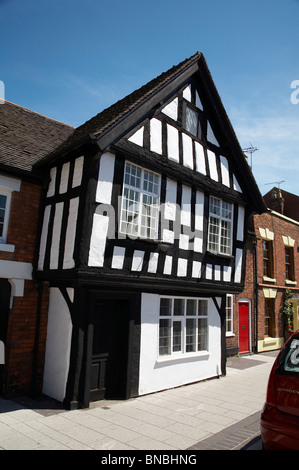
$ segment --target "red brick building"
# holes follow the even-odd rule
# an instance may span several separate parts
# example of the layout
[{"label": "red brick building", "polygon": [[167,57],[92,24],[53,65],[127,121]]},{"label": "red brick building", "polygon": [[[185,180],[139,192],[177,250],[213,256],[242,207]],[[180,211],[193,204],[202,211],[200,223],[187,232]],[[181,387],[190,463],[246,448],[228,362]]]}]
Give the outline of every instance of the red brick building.
[{"label": "red brick building", "polygon": [[41,194],[43,190],[43,179],[33,171],[33,165],[62,142],[73,132],[73,128],[6,101],[0,107],[0,342],[1,346],[0,369],[0,395],[7,397],[40,389],[42,377],[42,368],[44,360],[44,350],[47,322],[47,284],[34,282],[32,276],[33,263],[35,255]]},{"label": "red brick building", "polygon": [[[298,251],[299,235],[299,226],[298,207],[299,197],[278,189],[274,188],[263,197],[268,207],[268,211],[260,215],[254,215],[251,220],[246,250],[246,269],[244,289],[240,295],[228,299],[227,313],[228,317],[227,340],[227,350],[228,354],[256,352],[279,349],[284,343],[290,329],[295,330],[299,328],[298,317],[299,285],[299,255]],[[285,325],[284,315],[281,311],[286,293],[290,294],[290,301],[293,307],[291,324],[290,328]],[[229,321],[230,315],[233,320]]]}]

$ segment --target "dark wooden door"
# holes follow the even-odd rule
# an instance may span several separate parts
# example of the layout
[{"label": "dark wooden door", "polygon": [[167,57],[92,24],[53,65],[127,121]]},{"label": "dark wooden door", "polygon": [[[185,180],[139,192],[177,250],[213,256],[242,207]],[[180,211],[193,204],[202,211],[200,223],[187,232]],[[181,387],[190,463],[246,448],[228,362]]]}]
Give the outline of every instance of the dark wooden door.
[{"label": "dark wooden door", "polygon": [[5,350],[7,331],[8,322],[9,308],[10,297],[11,287],[9,283],[6,279],[0,279],[0,339],[1,345],[0,343],[1,355],[4,353],[4,357],[1,357],[0,358],[0,395],[4,394],[3,393],[3,375],[5,364],[4,365],[5,360]]},{"label": "dark wooden door", "polygon": [[125,300],[96,300],[94,304],[93,315],[93,336],[92,353],[90,373],[90,401],[94,401],[104,399],[126,398],[127,382],[128,350],[129,320],[129,303]]}]

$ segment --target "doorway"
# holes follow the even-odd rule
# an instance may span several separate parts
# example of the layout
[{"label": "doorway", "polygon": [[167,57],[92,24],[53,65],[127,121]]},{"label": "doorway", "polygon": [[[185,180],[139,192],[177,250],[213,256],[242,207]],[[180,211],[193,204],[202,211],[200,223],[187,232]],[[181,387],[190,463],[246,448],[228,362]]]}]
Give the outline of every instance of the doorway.
[{"label": "doorway", "polygon": [[249,302],[239,302],[239,337],[239,353],[246,353],[250,351],[250,343],[249,324],[250,326],[249,319]]},{"label": "doorway", "polygon": [[103,399],[124,399],[127,395],[128,344],[129,332],[129,301],[117,299],[113,300],[101,299],[95,299],[93,308],[92,331],[92,349],[90,371],[90,401],[95,401]]},{"label": "doorway", "polygon": [[0,358],[1,359],[0,364],[0,395],[4,394],[3,393],[3,378],[5,363],[5,348],[7,332],[8,321],[9,311],[9,306],[11,290],[11,286],[7,279],[0,279],[0,332],[1,352],[4,357]]}]

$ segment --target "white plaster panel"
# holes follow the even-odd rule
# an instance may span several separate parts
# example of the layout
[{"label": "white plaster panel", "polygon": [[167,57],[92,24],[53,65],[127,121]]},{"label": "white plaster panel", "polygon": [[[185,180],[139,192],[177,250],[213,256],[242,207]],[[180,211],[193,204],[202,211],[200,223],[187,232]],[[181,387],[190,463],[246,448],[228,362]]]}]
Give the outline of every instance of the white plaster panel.
[{"label": "white plaster panel", "polygon": [[166,255],[164,265],[164,269],[163,273],[166,275],[171,275],[172,271],[172,257],[168,255]]},{"label": "white plaster panel", "polygon": [[193,261],[192,270],[192,277],[197,279],[201,277],[201,271],[202,263],[197,261]]},{"label": "white plaster panel", "polygon": [[156,273],[157,271],[159,255],[158,253],[151,253],[150,255],[148,267],[148,272],[151,273]]},{"label": "white plaster panel", "polygon": [[202,253],[203,251],[203,239],[198,237],[194,237],[194,243],[193,248],[195,252],[197,252]]},{"label": "white plaster panel", "polygon": [[179,241],[179,248],[184,250],[188,250],[189,248],[189,235],[185,234],[180,234]]},{"label": "white plaster panel", "polygon": [[84,156],[80,156],[82,157],[78,157],[75,161],[73,178],[72,185],[73,188],[81,185],[83,173]]},{"label": "white plaster panel", "polygon": [[212,299],[208,299],[208,352],[204,354],[187,354],[176,357],[159,356],[159,314],[160,296],[155,294],[143,293],[141,305],[141,326],[140,349],[139,390],[140,395],[151,393],[171,388],[221,375],[221,330],[220,317]]},{"label": "white plaster panel", "polygon": [[193,161],[193,145],[192,138],[186,134],[182,133],[183,154],[183,162],[184,166],[188,168],[193,169],[194,166]]},{"label": "white plaster panel", "polygon": [[188,85],[183,91],[183,96],[187,101],[191,102],[191,85]]},{"label": "white plaster panel", "polygon": [[181,224],[186,226],[190,226],[191,224],[191,188],[183,185],[182,189],[182,193],[181,214]]},{"label": "white plaster panel", "polygon": [[232,270],[231,266],[224,266],[223,269],[223,280],[226,282],[231,282],[231,276]]},{"label": "white plaster panel", "polygon": [[177,121],[178,113],[178,98],[175,98],[175,99],[165,106],[162,110],[163,113],[174,120]]},{"label": "white plaster panel", "polygon": [[65,193],[67,192],[69,176],[70,162],[66,162],[63,166],[62,168],[60,181],[59,192],[61,194]]},{"label": "white plaster panel", "polygon": [[50,171],[50,180],[48,189],[47,193],[47,197],[50,197],[54,195],[55,194],[55,190],[56,178],[57,169],[56,167],[52,167]]},{"label": "white plaster panel", "polygon": [[178,130],[174,127],[168,124],[167,125],[167,153],[169,160],[175,161],[175,162],[179,163],[179,134]]},{"label": "white plaster panel", "polygon": [[197,91],[196,90],[195,98],[196,102],[196,106],[201,110],[203,111],[203,106]]},{"label": "white plaster panel", "polygon": [[218,182],[218,174],[216,162],[216,157],[215,153],[209,150],[207,150],[210,173],[211,180],[212,179]]},{"label": "white plaster panel", "polygon": [[164,207],[164,217],[166,220],[170,220],[174,221],[176,217],[176,206],[177,188],[177,184],[176,182],[169,179],[167,179],[166,186],[166,195]]},{"label": "white plaster panel", "polygon": [[162,236],[162,241],[166,243],[170,243],[173,244],[174,242],[174,232],[170,230],[166,229],[163,229]]},{"label": "white plaster panel", "polygon": [[238,206],[238,214],[237,233],[237,240],[239,241],[243,241],[244,239],[244,222],[245,210],[243,206]]},{"label": "white plaster panel", "polygon": [[203,146],[198,142],[195,142],[195,151],[196,167],[196,171],[197,171],[205,175],[206,175],[206,164],[204,150]]},{"label": "white plaster panel", "polygon": [[96,202],[101,203],[107,204],[111,204],[111,200],[113,184],[114,169],[115,159],[115,155],[108,153],[104,153],[101,158],[100,163],[99,173],[97,185],[96,196]]},{"label": "white plaster panel", "polygon": [[225,186],[230,187],[230,183],[229,170],[228,160],[224,156],[220,156],[220,164],[221,170],[222,182]]},{"label": "white plaster panel", "polygon": [[144,126],[143,126],[134,133],[128,140],[133,143],[139,146],[143,146],[144,130]]},{"label": "white plaster panel", "polygon": [[208,120],[207,125],[207,138],[208,142],[209,142],[217,146],[219,146],[219,144],[215,136],[211,126]]},{"label": "white plaster panel", "polygon": [[219,265],[215,265],[214,270],[214,277],[215,281],[220,281],[221,279],[221,267]]},{"label": "white plaster panel", "polygon": [[235,190],[241,193],[242,193],[242,190],[235,175],[233,175],[233,185]]},{"label": "white plaster panel", "polygon": [[234,280],[236,283],[240,283],[241,281],[242,266],[242,262],[243,250],[238,248],[236,250],[235,267],[235,271]]},{"label": "white plaster panel", "polygon": [[185,277],[187,276],[187,272],[188,260],[186,259],[180,258],[178,259],[177,276],[180,277]]},{"label": "white plaster panel", "polygon": [[162,154],[162,125],[161,121],[155,118],[152,118],[150,122],[150,150],[159,154]]},{"label": "white plaster panel", "polygon": [[195,216],[195,229],[198,230],[203,230],[204,210],[204,193],[197,191],[196,193],[196,197]]},{"label": "white plaster panel", "polygon": [[43,389],[43,393],[63,403],[65,396],[69,367],[71,345],[72,329],[72,323],[70,313],[67,305],[59,289],[51,287],[50,292],[48,318],[46,348],[44,374]]},{"label": "white plaster panel", "polygon": [[50,256],[50,269],[57,269],[58,267],[59,253],[59,249],[61,232],[61,228],[63,212],[63,208],[64,204],[63,202],[60,202],[55,205],[55,212],[54,219],[52,236],[52,240]]},{"label": "white plaster panel", "polygon": [[125,249],[126,248],[122,247],[115,246],[114,249],[113,254],[112,263],[111,267],[114,269],[122,269],[125,257]]},{"label": "white plaster panel", "polygon": [[135,250],[133,255],[132,266],[131,270],[134,271],[141,271],[142,269],[143,264],[144,252],[139,250]]},{"label": "white plaster panel", "polygon": [[206,279],[211,280],[212,280],[213,274],[213,266],[211,264],[207,264],[206,267]]},{"label": "white plaster panel", "polygon": [[77,225],[78,212],[79,202],[79,197],[70,200],[67,228],[66,233],[64,254],[63,269],[70,269],[75,266],[74,255],[75,238]]},{"label": "white plaster panel", "polygon": [[91,236],[89,255],[88,265],[96,267],[102,267],[104,263],[104,256],[108,231],[109,221],[109,217],[97,214],[94,214],[93,219],[92,235]]},{"label": "white plaster panel", "polygon": [[44,212],[44,216],[42,230],[40,243],[39,254],[38,269],[41,270],[43,269],[44,263],[45,254],[47,238],[48,234],[49,219],[50,215],[51,207],[50,205],[46,206]]}]

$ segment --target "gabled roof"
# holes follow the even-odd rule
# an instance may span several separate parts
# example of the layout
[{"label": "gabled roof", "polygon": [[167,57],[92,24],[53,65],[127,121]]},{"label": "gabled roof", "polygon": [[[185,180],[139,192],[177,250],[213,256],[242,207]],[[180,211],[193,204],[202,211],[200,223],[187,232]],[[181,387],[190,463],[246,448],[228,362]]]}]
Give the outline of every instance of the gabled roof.
[{"label": "gabled roof", "polygon": [[56,148],[74,132],[74,127],[64,124],[7,101],[0,105],[0,167],[13,169],[27,172],[31,172],[33,165],[42,159]]},{"label": "gabled roof", "polygon": [[157,92],[164,88],[168,84],[174,80],[193,65],[197,63],[200,58],[204,56],[198,51],[193,56],[168,70],[135,91],[104,110],[77,128],[74,132],[56,151],[49,155],[46,160],[50,160],[59,154],[65,153],[81,145],[91,139],[95,139],[116,125],[129,114],[144,103],[148,101],[151,97],[156,96]]},{"label": "gabled roof", "polygon": [[286,217],[299,221],[299,196],[276,187],[273,187],[270,191],[263,196],[263,198],[268,208],[281,213]]},{"label": "gabled roof", "polygon": [[167,101],[175,90],[182,86],[195,74],[200,78],[204,93],[213,111],[214,118],[218,123],[221,131],[225,136],[226,143],[230,150],[231,158],[238,173],[242,177],[244,191],[253,211],[260,213],[267,210],[255,180],[225,110],[212,78],[204,57],[201,52],[197,52],[193,56],[183,61],[116,103],[104,110],[76,129],[60,147],[46,157],[40,164],[46,164],[87,143],[92,141],[96,142],[99,148],[103,151],[116,142],[146,117],[149,112]]}]

